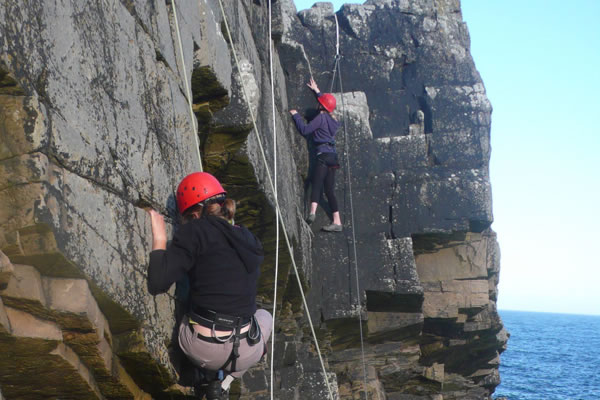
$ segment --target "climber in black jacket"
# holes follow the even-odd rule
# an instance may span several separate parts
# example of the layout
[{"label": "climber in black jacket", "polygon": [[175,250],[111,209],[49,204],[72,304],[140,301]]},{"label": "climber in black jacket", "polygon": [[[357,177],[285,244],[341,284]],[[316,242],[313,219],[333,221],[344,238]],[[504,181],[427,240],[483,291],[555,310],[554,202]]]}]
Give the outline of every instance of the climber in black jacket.
[{"label": "climber in black jacket", "polygon": [[[234,224],[235,206],[234,200],[226,198],[226,193],[217,179],[208,173],[198,172],[185,177],[178,187],[176,197],[178,207],[184,222],[177,231],[168,247],[164,220],[158,212],[150,210],[152,226],[153,243],[148,272],[148,284],[150,293],[154,295],[168,291],[171,285],[186,275],[189,277],[191,289],[191,307],[179,328],[179,344],[189,359],[203,371],[204,376],[215,376],[210,379],[204,379],[197,391],[216,399],[220,398],[221,390],[226,391],[233,378],[239,378],[249,368],[260,360],[266,351],[266,344],[271,332],[272,317],[269,312],[257,309],[255,300],[260,269],[264,257],[261,242],[245,227]],[[221,383],[216,371],[222,371],[227,376]]]}]

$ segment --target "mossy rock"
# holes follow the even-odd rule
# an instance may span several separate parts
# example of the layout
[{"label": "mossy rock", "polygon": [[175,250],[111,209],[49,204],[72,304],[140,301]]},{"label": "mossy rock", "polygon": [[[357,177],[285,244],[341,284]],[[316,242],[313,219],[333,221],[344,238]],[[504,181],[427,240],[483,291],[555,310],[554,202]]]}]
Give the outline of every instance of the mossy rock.
[{"label": "mossy rock", "polygon": [[24,96],[26,94],[15,79],[4,69],[0,65],[0,95]]}]

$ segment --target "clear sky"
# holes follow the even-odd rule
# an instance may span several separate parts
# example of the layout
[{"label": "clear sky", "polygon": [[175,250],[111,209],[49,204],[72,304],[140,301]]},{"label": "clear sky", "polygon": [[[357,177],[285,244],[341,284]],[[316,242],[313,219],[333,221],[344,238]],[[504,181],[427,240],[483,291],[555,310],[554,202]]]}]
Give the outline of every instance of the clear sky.
[{"label": "clear sky", "polygon": [[[463,18],[467,23],[471,38],[471,52],[493,107],[491,175],[495,221],[491,227],[497,232],[502,254],[498,307],[502,309],[600,315],[600,240],[596,235],[600,226],[600,139],[600,91],[600,0],[461,0]],[[297,10],[312,7],[313,1],[295,0]],[[336,11],[345,3],[363,4],[358,1],[333,1]]]}]

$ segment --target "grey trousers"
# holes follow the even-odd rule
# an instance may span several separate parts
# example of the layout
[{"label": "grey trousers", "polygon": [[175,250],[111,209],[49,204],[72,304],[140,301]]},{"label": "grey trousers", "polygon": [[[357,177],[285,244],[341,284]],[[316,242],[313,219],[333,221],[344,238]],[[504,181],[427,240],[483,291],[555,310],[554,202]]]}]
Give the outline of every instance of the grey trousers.
[{"label": "grey trousers", "polygon": [[[198,338],[189,327],[188,318],[184,317],[179,328],[179,343],[181,348],[186,355],[193,363],[199,367],[215,371],[222,367],[228,359],[232,351],[233,343],[210,343]],[[267,310],[260,309],[256,311],[255,316],[261,330],[261,341],[253,346],[248,345],[246,338],[241,340],[239,350],[240,355],[236,362],[236,371],[231,373],[232,377],[239,378],[251,367],[260,361],[264,352],[265,346],[271,334],[272,324],[272,316]],[[231,364],[228,364],[227,369],[231,368]]]}]

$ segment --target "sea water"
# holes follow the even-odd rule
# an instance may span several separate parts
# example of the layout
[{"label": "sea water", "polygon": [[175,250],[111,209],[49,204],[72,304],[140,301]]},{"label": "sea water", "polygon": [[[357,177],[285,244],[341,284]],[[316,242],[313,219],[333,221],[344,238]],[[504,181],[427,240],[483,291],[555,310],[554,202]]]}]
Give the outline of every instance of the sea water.
[{"label": "sea water", "polygon": [[494,393],[493,398],[505,397],[511,400],[600,400],[600,316],[594,316],[513,311],[501,311],[499,313],[510,336],[507,350],[501,354],[500,374],[501,382]]}]

